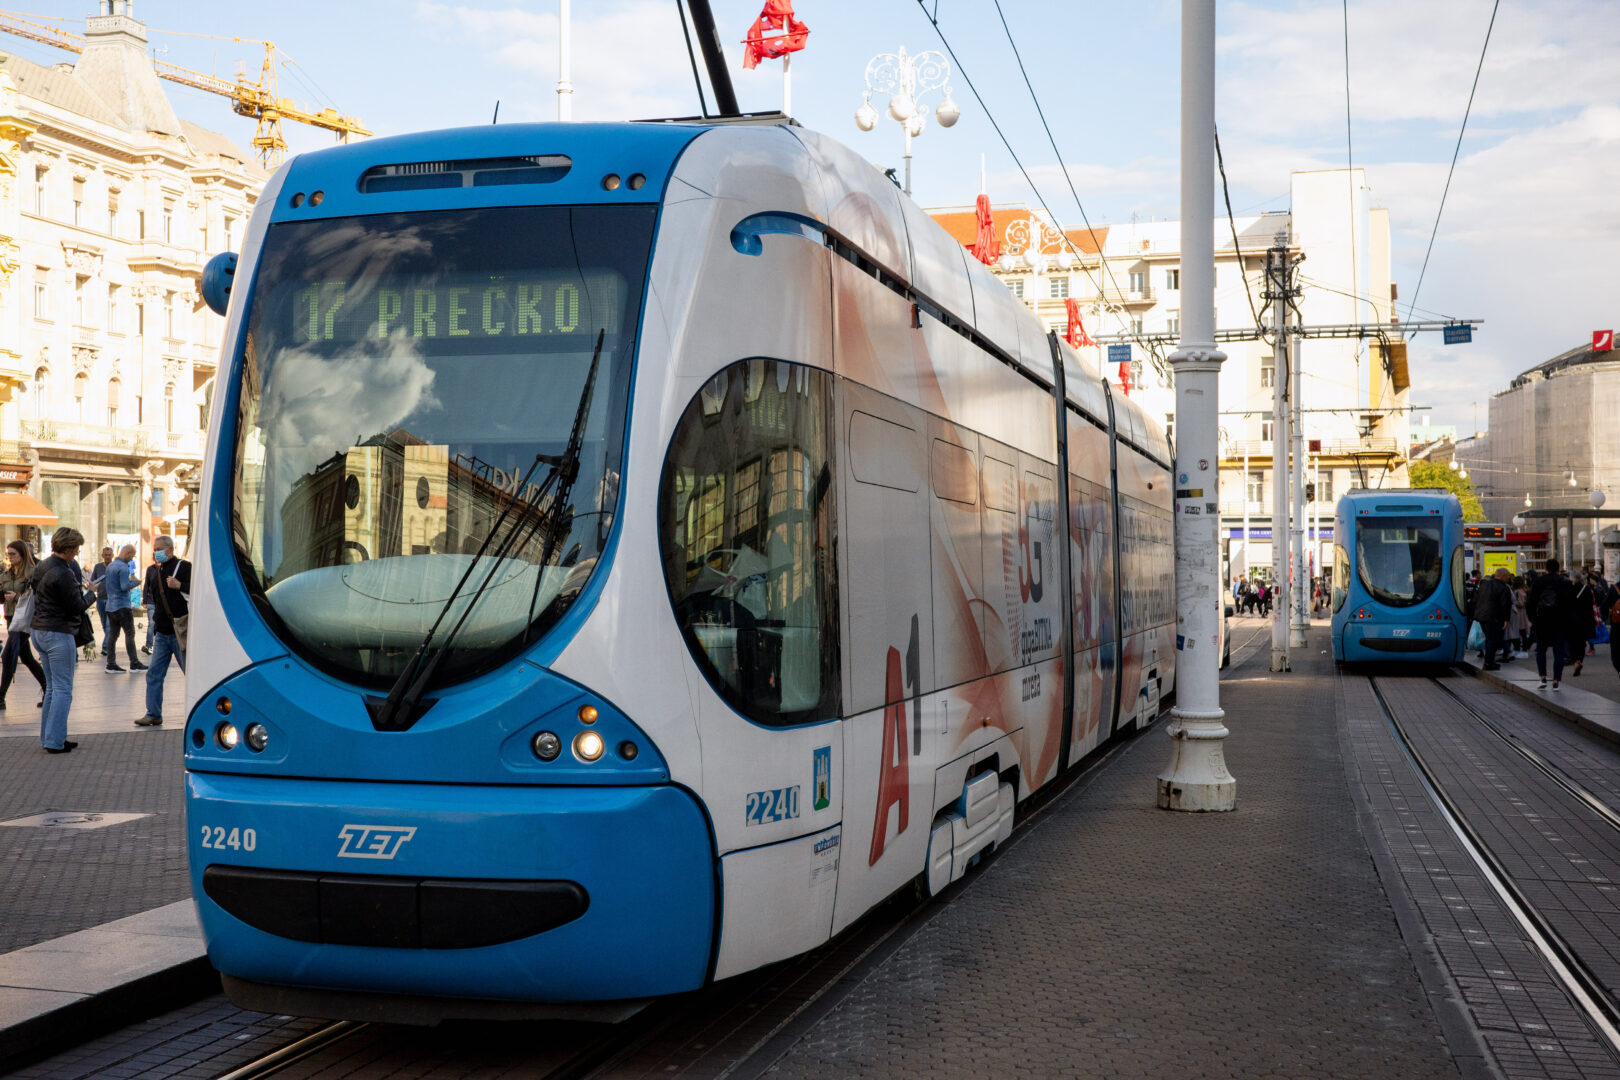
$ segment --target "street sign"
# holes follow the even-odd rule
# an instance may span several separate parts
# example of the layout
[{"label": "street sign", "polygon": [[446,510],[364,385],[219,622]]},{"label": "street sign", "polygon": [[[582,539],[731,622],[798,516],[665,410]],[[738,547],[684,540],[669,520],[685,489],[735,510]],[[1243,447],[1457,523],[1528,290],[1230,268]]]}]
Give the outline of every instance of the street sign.
[{"label": "street sign", "polygon": [[1110,344],[1108,348],[1108,363],[1129,363],[1131,359],[1131,346],[1127,344]]},{"label": "street sign", "polygon": [[1443,329],[1443,340],[1445,344],[1471,343],[1472,328],[1470,324],[1447,325]]},{"label": "street sign", "polygon": [[1501,540],[1505,539],[1506,530],[1503,524],[1487,524],[1478,523],[1474,524],[1464,524],[1464,540]]}]

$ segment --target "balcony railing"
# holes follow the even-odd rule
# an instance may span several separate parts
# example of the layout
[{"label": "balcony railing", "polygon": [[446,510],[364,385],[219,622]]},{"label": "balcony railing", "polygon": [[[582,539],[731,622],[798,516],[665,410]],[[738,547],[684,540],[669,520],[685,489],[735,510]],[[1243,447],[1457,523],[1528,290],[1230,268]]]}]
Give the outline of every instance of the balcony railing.
[{"label": "balcony railing", "polygon": [[100,449],[134,455],[161,455],[201,456],[203,445],[202,432],[154,433],[138,429],[45,420],[23,420],[20,425],[20,437],[27,442]]},{"label": "balcony railing", "polygon": [[1111,304],[1132,305],[1150,305],[1155,302],[1154,291],[1151,286],[1145,286],[1139,289],[1117,288],[1108,283],[1102,290],[1104,301]]}]

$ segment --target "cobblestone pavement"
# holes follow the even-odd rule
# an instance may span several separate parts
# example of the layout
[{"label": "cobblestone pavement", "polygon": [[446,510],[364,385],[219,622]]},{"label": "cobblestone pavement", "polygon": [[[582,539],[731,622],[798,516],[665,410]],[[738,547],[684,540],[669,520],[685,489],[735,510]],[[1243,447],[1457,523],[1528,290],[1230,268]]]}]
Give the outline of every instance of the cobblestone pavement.
[{"label": "cobblestone pavement", "polygon": [[172,666],[165,684],[165,728],[136,730],[131,723],[144,713],[145,679],[139,674],[107,675],[99,662],[84,661],[77,673],[68,733],[81,744],[72,754],[48,755],[40,748],[36,687],[26,670],[20,670],[0,722],[0,823],[59,809],[95,813],[141,813],[149,816],[96,829],[0,827],[0,914],[0,952],[6,952],[170,903],[190,896],[183,831],[181,729],[183,724],[184,677]]},{"label": "cobblestone pavement", "polygon": [[[1585,656],[1581,675],[1571,677],[1566,672],[1566,682],[1571,686],[1601,695],[1614,701],[1620,701],[1620,674],[1613,665],[1612,643],[1592,645],[1595,652]],[[1534,670],[1534,657],[1526,661],[1514,663],[1525,663],[1530,670]]]},{"label": "cobblestone pavement", "polygon": [[1155,777],[1169,755],[1161,727],[1135,741],[1096,779],[1052,804],[1042,825],[987,867],[983,875],[777,1062],[769,1074],[782,1077],[1037,1076],[1184,1077],[1456,1077],[1458,1073],[1357,826],[1334,731],[1334,688],[1325,627],[1316,627],[1291,676],[1271,677],[1263,641],[1237,655],[1250,631],[1239,623],[1222,699],[1232,732],[1225,753],[1238,782],[1238,810],[1232,814],[1180,815],[1155,809]]}]

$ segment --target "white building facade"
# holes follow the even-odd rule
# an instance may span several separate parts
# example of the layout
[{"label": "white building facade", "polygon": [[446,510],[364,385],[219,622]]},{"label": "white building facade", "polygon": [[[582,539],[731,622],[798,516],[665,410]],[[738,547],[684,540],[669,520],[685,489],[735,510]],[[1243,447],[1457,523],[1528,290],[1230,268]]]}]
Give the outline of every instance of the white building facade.
[{"label": "white building facade", "polygon": [[[225,136],[177,119],[147,56],[144,26],[126,13],[87,18],[87,46],[76,62],[46,67],[6,54],[0,67],[0,483],[38,499],[63,524],[79,528],[90,547],[136,543],[146,555],[153,535],[167,534],[186,547],[191,493],[200,474],[205,418],[224,321],[203,306],[199,290],[203,265],[212,253],[236,249],[266,174]],[[25,526],[0,520],[0,537],[38,537]]]},{"label": "white building facade", "polygon": [[[1227,360],[1220,375],[1221,531],[1230,576],[1269,575],[1272,556],[1273,387],[1278,375],[1273,345],[1255,332],[1257,313],[1270,333],[1274,317],[1264,309],[1266,250],[1282,240],[1293,258],[1303,256],[1294,281],[1302,291],[1287,322],[1307,327],[1383,324],[1389,344],[1401,340],[1394,323],[1388,210],[1373,207],[1363,169],[1293,173],[1290,211],[1217,220],[1214,248],[1216,325]],[[1178,344],[1180,329],[1180,222],[1139,222],[1057,233],[1040,211],[1005,206],[994,210],[996,235],[1004,246],[993,269],[1048,327],[1062,333],[1068,328],[1067,299],[1075,298],[1086,332],[1100,344],[1079,350],[1121,390],[1120,365],[1109,356],[1109,344],[1130,346],[1129,394],[1174,432],[1175,391],[1167,358]],[[1308,572],[1319,575],[1331,563],[1332,521],[1336,496],[1352,487],[1405,487],[1410,390],[1403,358],[1363,337],[1300,340],[1306,480],[1315,497],[1306,503]],[[973,211],[951,208],[930,213],[969,247],[976,233]]]}]

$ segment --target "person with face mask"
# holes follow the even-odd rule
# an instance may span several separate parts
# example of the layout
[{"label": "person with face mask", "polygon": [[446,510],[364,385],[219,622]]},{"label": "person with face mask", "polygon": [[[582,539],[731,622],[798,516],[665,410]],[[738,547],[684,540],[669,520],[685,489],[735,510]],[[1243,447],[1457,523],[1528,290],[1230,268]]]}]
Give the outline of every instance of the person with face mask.
[{"label": "person with face mask", "polygon": [[172,538],[158,535],[154,541],[154,562],[146,569],[144,583],[145,596],[152,598],[155,605],[154,622],[154,651],[146,675],[146,714],[134,722],[139,727],[161,727],[163,686],[172,656],[185,671],[185,640],[189,611],[186,596],[190,589],[191,569],[189,562],[174,558]]}]

